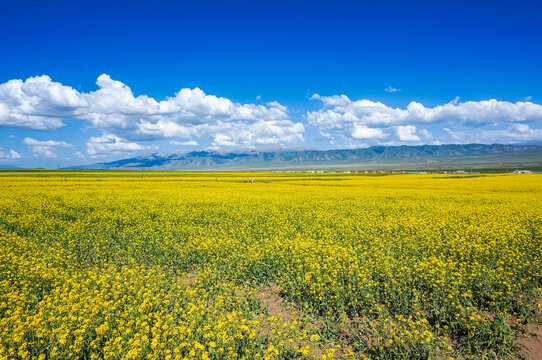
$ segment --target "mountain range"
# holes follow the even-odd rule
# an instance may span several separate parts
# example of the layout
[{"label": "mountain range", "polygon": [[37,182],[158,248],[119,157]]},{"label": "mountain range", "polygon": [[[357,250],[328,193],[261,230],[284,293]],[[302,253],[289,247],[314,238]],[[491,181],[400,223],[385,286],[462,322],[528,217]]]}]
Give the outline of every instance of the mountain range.
[{"label": "mountain range", "polygon": [[297,149],[217,151],[197,151],[144,155],[110,162],[70,167],[72,169],[104,169],[195,170],[204,171],[217,170],[265,170],[372,169],[429,169],[448,168],[462,166],[472,168],[495,168],[531,166],[542,167],[542,146],[532,145],[474,144],[454,145],[378,146],[356,149],[320,150],[301,150]]}]

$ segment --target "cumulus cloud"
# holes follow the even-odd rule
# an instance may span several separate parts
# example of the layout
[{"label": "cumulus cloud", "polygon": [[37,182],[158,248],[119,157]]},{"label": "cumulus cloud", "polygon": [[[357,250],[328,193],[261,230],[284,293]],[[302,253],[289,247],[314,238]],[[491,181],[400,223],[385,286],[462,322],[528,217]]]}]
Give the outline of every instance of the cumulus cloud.
[{"label": "cumulus cloud", "polygon": [[326,132],[321,131],[319,132],[321,136],[328,139],[332,139],[332,137],[330,133],[326,133]]},{"label": "cumulus cloud", "polygon": [[433,135],[426,129],[422,129],[421,128],[420,133],[424,138],[429,140],[433,139]]},{"label": "cumulus cloud", "polygon": [[456,100],[449,103],[431,108],[416,102],[412,102],[404,109],[390,107],[382,103],[364,99],[352,101],[344,95],[338,96],[322,97],[318,95],[313,95],[312,99],[322,100],[326,109],[308,113],[307,117],[313,122],[325,125],[332,125],[338,121],[343,120],[350,123],[361,123],[365,125],[382,126],[388,126],[408,124],[430,124],[450,120],[454,120],[466,123],[486,124],[498,121],[511,122],[542,121],[542,105],[526,102],[518,102],[514,103],[492,99],[484,101],[470,101],[461,103]]},{"label": "cumulus cloud", "polygon": [[420,137],[415,134],[416,132],[416,127],[412,125],[408,125],[404,126],[398,126],[396,131],[400,141],[421,141]]},{"label": "cumulus cloud", "polygon": [[[519,124],[542,121],[542,106],[531,102],[518,102],[514,103],[494,100],[460,102],[458,97],[449,103],[433,107],[427,107],[417,102],[412,102],[405,108],[393,108],[382,103],[366,99],[352,100],[345,95],[322,96],[315,94],[310,99],[321,101],[323,105],[321,109],[315,111],[307,112],[305,116],[309,124],[315,126],[320,130],[338,134],[347,139],[389,138],[395,135],[399,141],[408,142],[421,140],[420,136],[416,134],[416,125],[427,125],[445,122],[449,122],[459,127],[475,127]],[[425,139],[431,139],[432,135],[426,130],[420,133]],[[511,137],[511,132],[503,134]]]},{"label": "cumulus cloud", "polygon": [[[298,144],[304,141],[305,123],[314,128],[309,133],[320,137],[314,141],[327,141],[334,146],[341,147],[382,144],[412,144],[418,142],[524,142],[541,141],[542,106],[532,102],[530,96],[519,102],[500,101],[495,99],[480,101],[463,101],[458,97],[447,103],[435,106],[426,106],[418,102],[412,102],[405,107],[395,107],[368,99],[352,100],[346,95],[321,96],[316,93],[309,98],[320,102],[320,108],[306,113],[300,121],[292,120],[290,109],[278,102],[241,103],[206,93],[198,88],[185,88],[160,101],[146,95],[136,96],[127,85],[104,74],[98,77],[96,91],[81,92],[43,76],[32,77],[25,80],[11,80],[0,85],[0,129],[17,128],[50,131],[60,128],[69,120],[84,122],[89,127],[100,130],[102,135],[89,139],[86,145],[88,155],[95,156],[149,150],[149,141],[168,139],[172,145],[183,146],[238,147],[251,148],[272,145]],[[26,138],[24,142],[36,156],[56,157],[55,150],[70,145],[56,141],[42,141]],[[394,92],[401,90],[390,86],[385,91]],[[4,158],[9,153],[4,149]]]},{"label": "cumulus cloud", "polygon": [[19,153],[12,149],[10,149],[9,154],[9,158],[13,159],[17,159],[21,158],[21,155]]},{"label": "cumulus cloud", "polygon": [[177,146],[196,146],[200,145],[195,141],[193,140],[189,141],[186,141],[182,142],[178,141],[170,141],[170,144]]},{"label": "cumulus cloud", "polygon": [[460,99],[459,95],[458,97],[457,95],[451,102],[450,100],[450,104],[455,105],[457,105],[459,103]]},{"label": "cumulus cloud", "polygon": [[72,145],[68,143],[67,142],[61,141],[45,140],[45,141],[36,140],[32,138],[26,137],[23,141],[23,143],[29,146],[42,147],[69,147]]},{"label": "cumulus cloud", "polygon": [[393,92],[398,92],[402,91],[401,89],[390,87],[392,86],[388,86],[388,87],[384,89],[386,92],[395,93]]},{"label": "cumulus cloud", "polygon": [[13,160],[21,158],[21,155],[17,152],[15,150],[11,149],[7,153],[3,151],[2,152],[2,148],[0,148],[0,159],[7,160]]},{"label": "cumulus cloud", "polygon": [[68,143],[63,141],[45,140],[44,141],[38,140],[28,137],[23,139],[23,143],[29,147],[35,156],[38,156],[46,158],[54,158],[57,156],[53,149],[57,148],[61,148],[72,147],[72,145]]},{"label": "cumulus cloud", "polygon": [[78,158],[82,159],[86,158],[84,154],[83,153],[79,151],[75,151],[74,153],[73,151],[73,155]]},{"label": "cumulus cloud", "polygon": [[359,139],[382,138],[386,136],[381,129],[374,128],[370,128],[366,126],[362,125],[355,125],[353,129],[352,136],[353,138],[358,139]]},{"label": "cumulus cloud", "polygon": [[108,134],[132,141],[151,140],[169,138],[216,138],[221,134],[232,138],[228,143],[248,145],[261,144],[273,144],[293,142],[303,139],[304,128],[302,124],[291,122],[286,107],[277,102],[270,102],[265,105],[247,104],[238,103],[225,98],[207,94],[199,88],[182,90],[160,102],[146,95],[134,96],[130,88],[122,82],[111,79],[109,75],[103,74],[97,80],[98,90],[85,93],[53,81],[47,76],[32,77],[25,80],[12,80],[0,85],[0,127],[15,127],[42,130],[53,130],[63,126],[63,120],[77,120],[86,122]]},{"label": "cumulus cloud", "polygon": [[99,137],[91,137],[86,144],[87,148],[88,155],[97,156],[115,154],[121,154],[141,150],[157,148],[153,146],[146,146],[139,144],[135,142],[131,142],[112,134],[105,134]]},{"label": "cumulus cloud", "polygon": [[506,128],[502,129],[496,129],[474,128],[467,129],[463,128],[455,129],[444,128],[447,136],[442,143],[458,143],[462,144],[471,143],[521,143],[538,142],[542,141],[542,129],[534,129],[526,124],[513,124]]},{"label": "cumulus cloud", "polygon": [[217,134],[214,138],[212,143],[215,147],[228,146],[236,146],[239,144],[233,140],[229,135],[223,134]]}]

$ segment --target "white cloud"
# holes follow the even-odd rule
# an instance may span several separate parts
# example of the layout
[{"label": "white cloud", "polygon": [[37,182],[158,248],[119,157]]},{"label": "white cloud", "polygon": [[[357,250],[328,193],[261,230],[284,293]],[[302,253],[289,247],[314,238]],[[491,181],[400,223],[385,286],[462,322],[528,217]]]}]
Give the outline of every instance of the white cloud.
[{"label": "white cloud", "polygon": [[256,100],[260,100],[261,99],[261,95],[257,95],[259,96],[256,96]]},{"label": "white cloud", "polygon": [[531,129],[528,125],[524,124],[514,124],[507,129],[501,132],[497,137],[504,138],[510,138],[514,140],[527,142],[530,141],[542,141],[542,130],[538,129]]},{"label": "white cloud", "polygon": [[25,137],[22,142],[29,147],[35,156],[46,158],[54,158],[57,156],[53,149],[57,148],[68,147],[72,147],[72,145],[64,141],[44,140],[45,141],[37,140],[29,137]]},{"label": "white cloud", "polygon": [[94,156],[99,155],[121,154],[123,153],[136,151],[140,150],[144,150],[150,148],[134,142],[128,141],[115,135],[109,134],[105,134],[99,137],[91,137],[86,144],[87,148],[87,153]]},{"label": "white cloud", "polygon": [[514,131],[514,130],[519,133],[527,133],[531,130],[529,126],[525,124],[515,124],[510,127],[510,130]]},{"label": "white cloud", "polygon": [[21,158],[21,155],[19,153],[12,149],[10,149],[9,156],[9,158],[13,159],[17,159]]},{"label": "white cloud", "polygon": [[[0,85],[0,128],[22,128],[49,131],[62,127],[67,120],[81,121],[104,134],[87,140],[87,152],[94,156],[152,149],[145,141],[169,139],[172,145],[182,146],[241,147],[251,148],[269,145],[297,144],[304,141],[305,122],[314,127],[309,133],[324,137],[332,146],[343,147],[359,144],[402,144],[422,141],[441,142],[524,142],[541,141],[542,105],[533,103],[530,97],[518,102],[491,100],[461,102],[459,96],[445,104],[427,107],[418,102],[412,102],[405,107],[394,107],[368,99],[352,100],[346,95],[321,96],[316,93],[309,98],[321,101],[321,108],[306,113],[301,121],[292,120],[291,111],[285,106],[277,102],[238,103],[226,98],[207,94],[199,88],[183,89],[160,101],[146,95],[135,96],[128,86],[103,73],[97,80],[96,91],[82,92],[53,81],[47,76],[32,77],[25,80],[11,80]],[[70,145],[64,142],[42,141],[26,138],[24,142],[36,156],[55,157],[58,149]],[[390,86],[386,90],[392,92],[401,90]],[[443,132],[443,126],[449,129]]]},{"label": "white cloud", "polygon": [[[332,135],[339,135],[346,139],[376,138],[380,139],[396,135],[399,141],[407,142],[412,141],[420,141],[420,137],[415,134],[416,125],[448,122],[458,127],[466,127],[471,128],[487,126],[503,126],[507,127],[514,124],[542,121],[542,106],[529,102],[519,102],[515,103],[495,100],[459,102],[459,97],[449,103],[433,107],[426,107],[419,103],[413,101],[405,108],[393,108],[382,103],[364,99],[355,101],[351,100],[345,95],[323,96],[316,94],[310,98],[322,101],[323,105],[321,109],[306,113],[305,117],[310,124]],[[431,139],[432,135],[425,130],[419,133],[427,139]]]},{"label": "white cloud", "polygon": [[5,153],[0,147],[0,159],[11,160],[13,160],[21,158],[21,156],[19,153],[12,149],[10,149],[8,153]]},{"label": "white cloud", "polygon": [[416,127],[412,125],[408,125],[404,126],[398,126],[396,131],[400,141],[421,141],[420,137],[415,134],[416,132]]},{"label": "white cloud", "polygon": [[388,87],[384,89],[387,92],[393,93],[396,92],[400,92],[403,90],[396,88],[394,88],[390,86],[388,86]]},{"label": "white cloud", "polygon": [[330,133],[326,133],[326,132],[321,131],[319,132],[321,136],[325,138],[332,139],[332,137]]},{"label": "white cloud", "polygon": [[225,134],[217,134],[214,138],[212,144],[212,145],[216,147],[227,146],[236,146],[240,145],[236,142],[229,136]]},{"label": "white cloud", "polygon": [[162,101],[158,101],[146,95],[134,96],[130,88],[121,82],[111,79],[109,75],[103,74],[97,80],[98,90],[85,93],[53,81],[47,76],[32,77],[25,80],[12,80],[0,85],[0,127],[16,127],[43,130],[53,130],[63,126],[63,120],[76,120],[88,122],[105,133],[133,141],[179,137],[200,138],[213,138],[223,133],[232,138],[233,142],[245,145],[272,144],[295,142],[303,139],[304,128],[302,124],[291,122],[286,107],[277,102],[270,102],[265,105],[247,104],[236,103],[226,98],[206,94],[198,88],[192,89],[183,89]]},{"label": "white cloud", "polygon": [[307,113],[307,118],[315,124],[332,125],[339,121],[345,121],[349,123],[361,123],[365,125],[382,126],[387,126],[424,123],[429,124],[450,120],[476,124],[488,124],[496,121],[509,122],[542,121],[542,105],[526,102],[518,102],[514,103],[492,99],[484,101],[472,101],[460,103],[455,100],[447,104],[437,106],[432,108],[428,108],[417,102],[412,102],[404,109],[390,107],[382,103],[364,99],[356,101],[352,101],[344,95],[339,96],[323,97],[315,95],[313,99],[321,100],[326,108],[332,108]]},{"label": "white cloud", "polygon": [[30,77],[26,81],[18,80],[11,80],[0,85],[0,127],[15,127],[30,128],[40,130],[53,130],[62,126],[62,118],[70,116],[75,109],[88,106],[80,93],[68,86],[64,86],[59,83],[52,82],[48,76]]},{"label": "white cloud", "polygon": [[453,129],[444,128],[447,136],[442,143],[458,143],[462,144],[471,143],[519,143],[538,142],[542,141],[542,129],[533,129],[525,124],[513,124],[508,127],[503,129],[466,128]]},{"label": "white cloud", "polygon": [[196,141],[190,140],[192,141],[179,142],[181,141],[170,141],[170,144],[177,146],[198,146],[198,143]]},{"label": "white cloud", "polygon": [[63,141],[59,141],[47,140],[43,141],[37,140],[27,137],[23,140],[23,143],[29,146],[33,146],[54,147],[69,147],[72,145],[68,143]]},{"label": "white cloud", "polygon": [[271,101],[273,102],[268,102],[267,105],[271,108],[277,109],[281,112],[283,113],[287,113],[288,111],[287,107],[283,105],[276,101]]},{"label": "white cloud", "polygon": [[352,138],[359,139],[381,138],[386,137],[381,129],[374,128],[370,128],[363,125],[357,125],[353,127]]},{"label": "white cloud", "polygon": [[420,133],[424,138],[429,140],[433,139],[433,135],[427,130],[426,129],[422,129],[421,128]]},{"label": "white cloud", "polygon": [[319,100],[323,102],[325,106],[345,106],[351,103],[351,100],[345,95],[322,96],[318,95],[320,94],[315,94],[310,97],[310,100]]}]

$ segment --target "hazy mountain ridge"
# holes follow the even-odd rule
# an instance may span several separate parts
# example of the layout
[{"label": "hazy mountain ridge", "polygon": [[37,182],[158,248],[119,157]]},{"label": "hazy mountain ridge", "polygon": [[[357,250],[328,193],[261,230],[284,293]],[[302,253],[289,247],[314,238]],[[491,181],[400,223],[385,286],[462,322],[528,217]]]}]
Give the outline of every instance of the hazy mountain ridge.
[{"label": "hazy mountain ridge", "polygon": [[490,145],[474,144],[464,145],[430,145],[408,146],[376,146],[358,149],[318,150],[294,150],[260,151],[256,150],[234,151],[195,151],[164,154],[151,154],[104,163],[71,167],[73,169],[126,169],[131,168],[161,170],[210,170],[219,169],[223,170],[264,169],[289,169],[313,167],[327,168],[332,167],[354,167],[361,168],[398,165],[405,166],[469,164],[482,164],[491,165],[523,163],[542,163],[542,146],[530,145],[508,145],[496,144]]}]

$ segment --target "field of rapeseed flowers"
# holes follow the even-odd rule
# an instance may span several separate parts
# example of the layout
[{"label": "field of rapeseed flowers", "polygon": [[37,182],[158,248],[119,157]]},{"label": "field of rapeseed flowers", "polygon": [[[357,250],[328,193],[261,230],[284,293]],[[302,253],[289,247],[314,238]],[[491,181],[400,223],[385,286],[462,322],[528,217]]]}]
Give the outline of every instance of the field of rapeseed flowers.
[{"label": "field of rapeseed flowers", "polygon": [[514,359],[521,351],[516,340],[539,315],[542,286],[542,176],[536,174],[465,177],[422,175],[364,176],[358,175],[156,173],[141,175],[118,172],[11,172],[0,173],[0,359],[309,359],[356,358],[379,359]]}]

